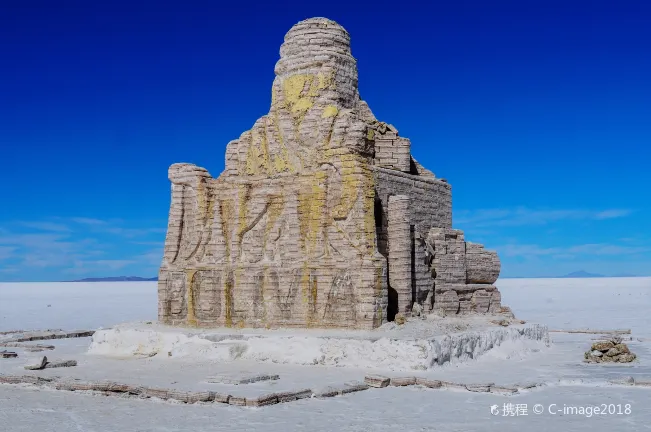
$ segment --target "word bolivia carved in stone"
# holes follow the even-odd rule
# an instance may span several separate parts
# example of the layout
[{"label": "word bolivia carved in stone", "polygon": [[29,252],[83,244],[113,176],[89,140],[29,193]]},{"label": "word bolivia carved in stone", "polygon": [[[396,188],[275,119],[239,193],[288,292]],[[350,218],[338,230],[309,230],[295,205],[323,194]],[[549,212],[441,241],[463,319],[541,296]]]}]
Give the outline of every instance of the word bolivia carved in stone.
[{"label": "word bolivia carved in stone", "polygon": [[499,311],[501,298],[494,284],[501,268],[496,254],[464,241],[463,232],[452,229],[450,185],[420,165],[410,154],[410,142],[391,125],[377,120],[359,95],[356,61],[351,54],[349,33],[338,24],[322,17],[296,23],[286,34],[275,69],[270,111],[227,147],[225,171],[215,179],[205,169],[186,163],[171,165],[172,199],[163,261],[159,276],[159,321],[169,324],[198,326],[374,328],[419,304],[419,310],[439,309],[449,313]]}]

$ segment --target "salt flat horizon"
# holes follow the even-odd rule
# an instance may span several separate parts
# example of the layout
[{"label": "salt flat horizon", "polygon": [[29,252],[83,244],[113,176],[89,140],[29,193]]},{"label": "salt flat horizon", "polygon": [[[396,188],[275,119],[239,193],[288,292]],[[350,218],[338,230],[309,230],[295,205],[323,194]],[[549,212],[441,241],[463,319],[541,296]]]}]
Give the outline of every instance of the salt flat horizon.
[{"label": "salt flat horizon", "polygon": [[[425,389],[416,387],[379,389],[324,400],[312,399],[258,409],[224,406],[181,405],[153,400],[123,399],[20,386],[0,385],[0,417],[15,431],[95,430],[105,432],[118,429],[150,431],[173,430],[285,431],[289,430],[340,431],[395,430],[396,425],[407,430],[519,430],[545,431],[551,429],[582,431],[623,429],[646,431],[651,420],[651,393],[649,389],[611,386],[607,380],[627,375],[651,379],[648,314],[651,309],[651,277],[569,279],[555,278],[499,279],[496,284],[502,293],[504,305],[511,307],[517,318],[557,329],[596,328],[602,329],[631,328],[634,339],[628,344],[639,359],[629,366],[610,367],[583,364],[583,353],[594,335],[571,335],[552,333],[551,347],[526,349],[516,344],[504,344],[469,362],[414,372],[437,379],[506,384],[534,381],[543,383],[539,390],[523,392],[508,398],[499,395]],[[125,322],[157,321],[157,281],[142,282],[0,282],[0,330],[63,328],[69,330],[110,328]],[[163,385],[206,386],[201,380],[216,371],[254,370],[278,372],[286,386],[306,386],[357,379],[367,372],[355,368],[199,360],[190,358],[110,359],[88,353],[90,339],[53,340],[57,347],[50,355],[78,359],[79,366],[68,371],[54,371],[90,379],[111,379]],[[632,415],[591,417],[544,415],[515,418],[491,415],[489,407],[508,402],[532,405],[570,405],[631,404]],[[4,360],[2,373],[22,374],[22,363],[34,359],[21,357],[12,367]]]}]

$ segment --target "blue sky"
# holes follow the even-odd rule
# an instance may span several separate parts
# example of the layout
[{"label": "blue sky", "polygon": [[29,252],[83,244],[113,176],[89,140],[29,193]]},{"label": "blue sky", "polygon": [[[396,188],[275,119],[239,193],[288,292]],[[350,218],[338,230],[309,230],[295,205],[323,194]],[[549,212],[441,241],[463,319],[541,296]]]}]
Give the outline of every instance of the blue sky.
[{"label": "blue sky", "polygon": [[154,276],[160,262],[169,204],[168,166],[175,162],[191,162],[207,168],[215,176],[223,170],[225,146],[268,110],[273,70],[285,32],[298,20],[321,15],[338,21],[351,33],[353,54],[358,60],[361,93],[379,119],[394,124],[403,136],[411,138],[414,157],[453,185],[454,226],[465,230],[467,238],[498,250],[503,259],[503,276],[550,276],[582,269],[605,274],[626,273],[651,276],[650,164],[651,160],[651,3],[646,1],[569,1],[339,2],[218,2],[166,1],[112,2],[32,1],[4,2],[0,16],[0,127],[2,206],[0,213],[0,280],[65,280],[95,276],[129,275]]}]

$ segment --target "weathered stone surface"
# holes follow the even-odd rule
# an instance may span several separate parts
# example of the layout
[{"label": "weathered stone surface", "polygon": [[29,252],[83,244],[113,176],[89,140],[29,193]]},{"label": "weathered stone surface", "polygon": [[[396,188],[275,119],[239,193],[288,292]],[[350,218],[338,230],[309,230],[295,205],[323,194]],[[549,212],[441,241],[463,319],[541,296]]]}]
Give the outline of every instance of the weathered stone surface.
[{"label": "weathered stone surface", "polygon": [[496,254],[466,243],[462,231],[452,229],[451,186],[414,160],[410,152],[411,143],[394,126],[377,120],[359,94],[356,61],[351,52],[349,33],[338,24],[325,18],[312,18],[295,24],[286,35],[275,68],[270,111],[255,122],[251,128],[226,146],[225,170],[215,179],[203,168],[190,164],[175,164],[170,167],[171,201],[163,261],[159,272],[158,313],[160,322],[194,326],[375,328],[418,305],[417,310],[429,312],[439,297],[432,292],[441,284],[458,284],[461,292],[479,291],[465,287],[476,282],[486,286],[485,292],[492,292],[488,304],[486,294],[456,300],[443,292],[444,303],[438,306],[449,313],[495,310],[500,302],[492,285],[500,271]]},{"label": "weathered stone surface", "polygon": [[311,389],[301,389],[303,390],[274,393],[277,397],[279,403],[289,402],[300,399],[310,398],[313,393]]},{"label": "weathered stone surface", "polygon": [[466,384],[466,388],[468,391],[475,392],[489,392],[494,383],[490,383],[488,384]]},{"label": "weathered stone surface", "polygon": [[621,354],[625,354],[630,353],[630,351],[627,345],[623,343],[618,343],[620,344],[617,344],[613,347]]},{"label": "weathered stone surface", "polygon": [[438,380],[433,380],[420,377],[416,378],[416,384],[419,385],[430,388],[441,388],[442,386],[442,382]]},{"label": "weathered stone surface", "polygon": [[406,386],[415,385],[416,383],[416,378],[414,377],[400,377],[396,378],[391,378],[390,381],[390,385],[393,386]]},{"label": "weathered stone surface", "polygon": [[325,398],[337,396],[341,394],[341,390],[332,386],[326,386],[328,387],[321,388],[314,391],[314,397],[319,398]]},{"label": "weathered stone surface", "polygon": [[466,278],[466,282],[470,284],[493,284],[499,276],[501,268],[501,264],[496,252],[485,250],[483,245],[467,242],[465,252]]},{"label": "weathered stone surface", "polygon": [[29,365],[24,366],[24,369],[29,370],[38,370],[42,369],[46,366],[47,362],[48,361],[46,356],[44,356],[40,358],[34,363]]},{"label": "weathered stone surface", "polygon": [[231,396],[228,401],[229,406],[230,405],[241,406],[246,406],[247,399],[244,397],[235,396]]},{"label": "weathered stone surface", "polygon": [[72,367],[77,366],[77,361],[75,360],[65,360],[67,361],[49,362],[45,364],[44,368],[53,368],[68,367]]},{"label": "weathered stone surface", "polygon": [[614,342],[608,341],[600,341],[592,344],[592,350],[598,350],[596,351],[606,352],[615,346]]},{"label": "weathered stone surface", "polygon": [[256,407],[272,405],[278,403],[278,398],[276,394],[269,394],[271,395],[266,395],[251,399],[246,399],[246,406]]},{"label": "weathered stone surface", "polygon": [[490,303],[491,301],[492,293],[484,290],[477,290],[472,294],[471,303],[471,310],[474,312],[483,313],[487,313],[489,309]]},{"label": "weathered stone surface", "polygon": [[390,382],[390,378],[388,377],[377,375],[368,375],[364,377],[364,382],[368,385],[372,387],[379,388],[386,387],[388,386]]},{"label": "weathered stone surface", "polygon": [[636,355],[632,353],[629,353],[625,354],[621,354],[619,357],[619,362],[623,363],[627,363],[631,362],[636,359]]},{"label": "weathered stone surface", "polygon": [[443,293],[439,295],[435,295],[434,300],[434,308],[442,311],[447,314],[457,314],[460,308],[458,294],[454,291],[450,290]]}]

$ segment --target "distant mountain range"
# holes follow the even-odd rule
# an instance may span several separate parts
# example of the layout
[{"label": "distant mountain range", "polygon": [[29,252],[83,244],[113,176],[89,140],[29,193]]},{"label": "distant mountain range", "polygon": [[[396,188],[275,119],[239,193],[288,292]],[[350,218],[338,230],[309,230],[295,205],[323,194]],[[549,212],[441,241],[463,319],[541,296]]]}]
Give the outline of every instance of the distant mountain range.
[{"label": "distant mountain range", "polygon": [[159,277],[147,278],[140,277],[134,276],[120,276],[116,277],[106,277],[92,278],[88,278],[77,280],[69,281],[72,282],[115,282],[138,281],[157,281]]},{"label": "distant mountain range", "polygon": [[560,276],[560,278],[588,278],[611,277],[635,277],[635,275],[622,273],[618,274],[610,275],[610,276],[599,274],[586,272],[586,271],[581,270],[579,271],[573,272],[563,276]]}]

